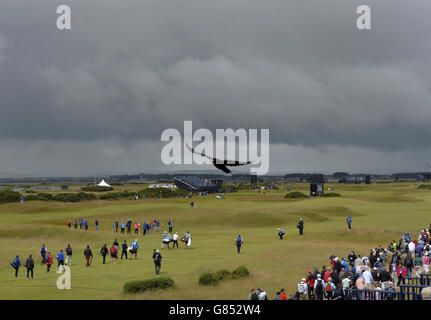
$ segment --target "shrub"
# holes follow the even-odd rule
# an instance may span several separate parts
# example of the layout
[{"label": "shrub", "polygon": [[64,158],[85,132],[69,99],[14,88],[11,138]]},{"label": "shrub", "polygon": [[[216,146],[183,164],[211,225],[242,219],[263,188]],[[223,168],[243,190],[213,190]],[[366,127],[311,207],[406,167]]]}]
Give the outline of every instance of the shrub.
[{"label": "shrub", "polygon": [[52,194],[48,193],[37,193],[37,196],[38,200],[45,201],[53,200],[54,198],[54,196]]},{"label": "shrub", "polygon": [[55,195],[53,199],[54,201],[65,202],[78,202],[88,200],[94,200],[98,198],[92,193],[78,192],[80,193],[59,193]]},{"label": "shrub", "polygon": [[158,198],[159,194],[162,198],[175,198],[184,193],[185,192],[177,189],[159,188],[147,188],[136,192],[140,195],[144,195],[148,198]]},{"label": "shrub", "polygon": [[218,271],[214,274],[215,276],[218,280],[224,280],[229,278],[231,274],[228,270],[224,269]]},{"label": "shrub", "polygon": [[175,281],[168,277],[161,277],[159,278],[155,278],[139,281],[133,281],[125,283],[124,287],[123,288],[124,292],[129,293],[136,293],[143,292],[149,290],[165,289],[170,288],[174,288],[175,286]]},{"label": "shrub", "polygon": [[247,277],[251,274],[250,273],[247,268],[243,266],[238,266],[232,273],[232,278],[235,279]]},{"label": "shrub", "polygon": [[326,197],[340,197],[341,195],[341,194],[333,192],[328,192],[330,193],[323,193],[323,195],[321,196]]},{"label": "shrub", "polygon": [[284,198],[289,199],[295,198],[293,199],[302,198],[308,198],[308,196],[303,193],[298,191],[293,191],[295,192],[290,192],[286,194]]},{"label": "shrub", "polygon": [[99,199],[104,200],[111,200],[128,199],[132,199],[133,197],[136,193],[124,191],[125,192],[117,192],[107,193],[99,196]]},{"label": "shrub", "polygon": [[114,188],[112,187],[94,186],[89,186],[85,187],[81,187],[82,192],[83,191],[90,192],[105,192],[114,190]]},{"label": "shrub", "polygon": [[216,285],[219,283],[219,279],[212,273],[206,272],[201,275],[199,279],[199,284],[202,285]]},{"label": "shrub", "polygon": [[54,196],[52,194],[46,193],[39,193],[35,194],[32,194],[24,197],[25,200],[28,201],[48,201],[53,200]]},{"label": "shrub", "polygon": [[6,203],[19,202],[21,197],[20,193],[19,192],[15,192],[11,190],[7,190],[3,191],[0,191],[0,203]]},{"label": "shrub", "polygon": [[248,277],[250,274],[247,268],[243,266],[238,266],[231,274],[228,270],[224,269],[218,271],[214,273],[211,273],[207,272],[202,274],[199,279],[199,284],[202,285],[212,285],[216,286],[220,281],[232,279],[238,279],[246,277]]}]

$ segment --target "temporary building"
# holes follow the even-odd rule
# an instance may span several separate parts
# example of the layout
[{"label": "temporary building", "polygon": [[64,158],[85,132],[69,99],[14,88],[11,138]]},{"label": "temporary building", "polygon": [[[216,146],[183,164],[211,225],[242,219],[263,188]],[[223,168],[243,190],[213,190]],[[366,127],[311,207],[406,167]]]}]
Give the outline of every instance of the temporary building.
[{"label": "temporary building", "polygon": [[98,185],[98,186],[105,187],[112,187],[102,179],[102,180]]}]

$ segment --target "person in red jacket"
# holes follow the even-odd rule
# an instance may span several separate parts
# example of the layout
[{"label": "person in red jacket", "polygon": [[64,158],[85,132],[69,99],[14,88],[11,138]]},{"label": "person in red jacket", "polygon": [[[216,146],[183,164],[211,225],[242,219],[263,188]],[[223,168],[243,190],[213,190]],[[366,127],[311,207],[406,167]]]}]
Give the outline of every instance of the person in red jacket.
[{"label": "person in red jacket", "polygon": [[47,269],[46,272],[50,272],[51,265],[53,264],[52,256],[51,255],[49,251],[45,257],[45,264],[47,265]]},{"label": "person in red jacket", "polygon": [[115,264],[117,259],[118,259],[118,255],[117,254],[118,250],[116,246],[113,244],[110,248],[111,259],[111,263]]},{"label": "person in red jacket", "polygon": [[330,269],[328,268],[325,272],[323,276],[323,281],[324,279],[325,283],[329,281],[328,280],[331,274],[332,273]]},{"label": "person in red jacket", "polygon": [[306,282],[308,286],[308,299],[310,300],[314,299],[314,290],[315,278],[314,274],[311,273],[311,270],[308,270],[308,275],[306,279]]},{"label": "person in red jacket", "polygon": [[288,300],[287,297],[286,292],[285,294],[285,289],[281,289],[280,299],[281,298],[283,300]]},{"label": "person in red jacket", "polygon": [[405,277],[407,273],[407,270],[405,266],[403,265],[401,265],[401,266],[397,264],[396,267],[397,271],[398,281],[397,286],[399,286],[402,281],[403,286],[405,283]]}]

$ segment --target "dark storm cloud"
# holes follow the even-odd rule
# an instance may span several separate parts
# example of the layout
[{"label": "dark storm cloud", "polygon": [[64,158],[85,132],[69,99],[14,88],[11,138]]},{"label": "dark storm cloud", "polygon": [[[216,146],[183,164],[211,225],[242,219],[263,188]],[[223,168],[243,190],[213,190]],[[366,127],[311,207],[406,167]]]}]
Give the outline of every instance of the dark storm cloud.
[{"label": "dark storm cloud", "polygon": [[[5,0],[0,11],[0,120],[0,138],[17,139],[29,144],[45,141],[81,152],[91,145],[101,149],[119,143],[124,152],[128,147],[135,150],[138,142],[158,143],[162,130],[171,127],[181,129],[185,120],[192,120],[195,128],[270,128],[272,144],[295,145],[322,151],[327,145],[389,152],[428,147],[431,115],[431,37],[429,16],[431,3],[420,1],[316,1],[253,0],[217,1],[178,0],[172,1],[62,1],[72,7],[72,31],[58,31],[55,27],[57,1],[15,1]],[[360,4],[370,4],[372,11],[372,31],[359,31],[355,28],[356,7]]]}]

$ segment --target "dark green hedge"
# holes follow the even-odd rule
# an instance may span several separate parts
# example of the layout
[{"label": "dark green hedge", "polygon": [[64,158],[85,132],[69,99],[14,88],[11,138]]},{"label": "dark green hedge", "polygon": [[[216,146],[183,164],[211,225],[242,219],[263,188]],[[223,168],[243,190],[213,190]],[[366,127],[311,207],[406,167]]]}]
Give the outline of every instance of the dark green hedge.
[{"label": "dark green hedge", "polygon": [[325,193],[321,196],[326,197],[340,197],[341,195],[341,194],[333,192],[328,192],[330,193]]},{"label": "dark green hedge", "polygon": [[99,199],[104,200],[110,200],[129,199],[133,199],[134,195],[136,195],[136,193],[124,191],[125,192],[113,192],[104,194],[99,196]]},{"label": "dark green hedge", "polygon": [[106,192],[114,190],[114,188],[112,187],[94,186],[88,186],[86,187],[81,187],[81,190],[87,192]]},{"label": "dark green hedge", "polygon": [[97,198],[95,194],[89,193],[82,192],[78,193],[60,193],[55,195],[53,199],[54,201],[67,202],[76,202],[92,200],[96,200]]},{"label": "dark green hedge", "polygon": [[289,199],[308,198],[309,197],[305,194],[301,192],[297,191],[292,191],[294,192],[290,192],[285,195],[284,198]]},{"label": "dark green hedge", "polygon": [[19,192],[15,192],[11,190],[3,190],[5,191],[0,191],[0,203],[8,203],[19,202],[21,197],[20,193]]}]

